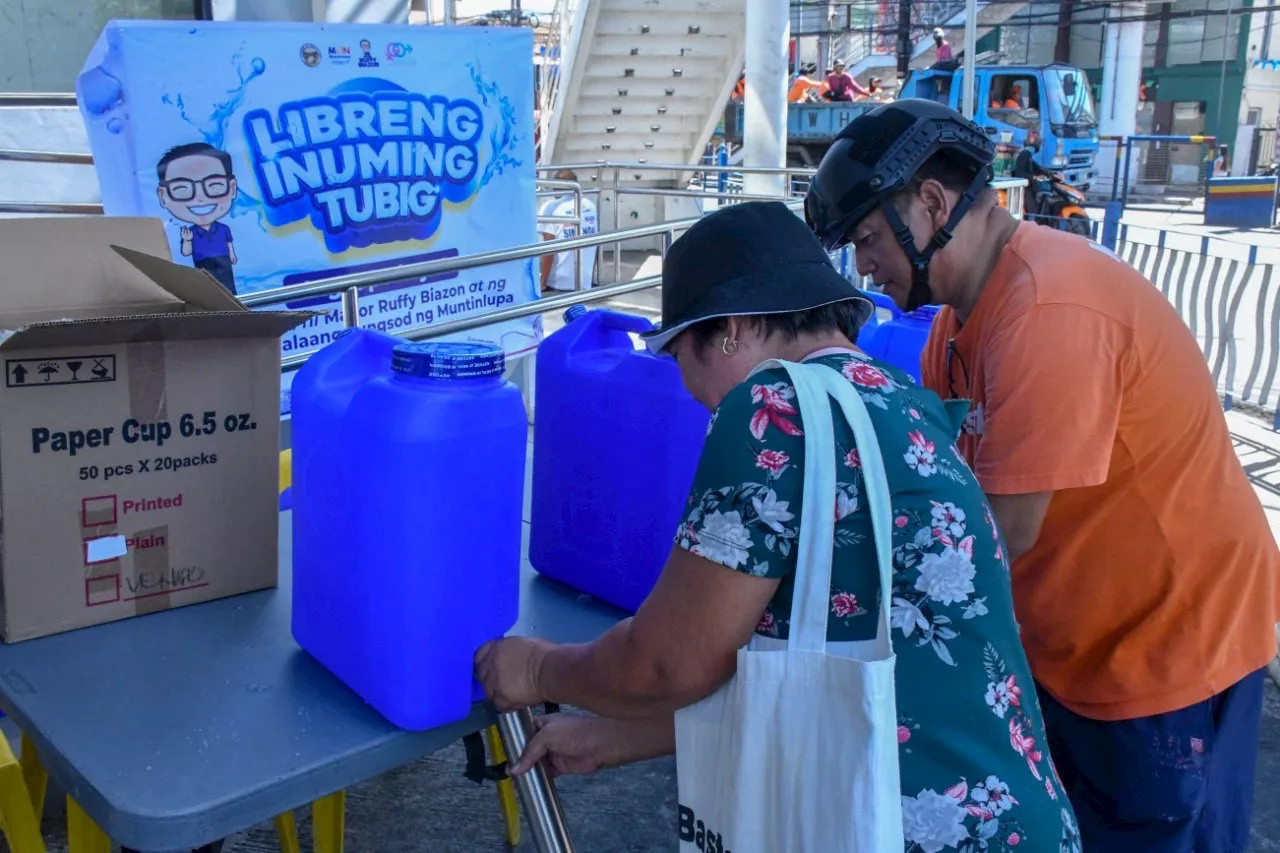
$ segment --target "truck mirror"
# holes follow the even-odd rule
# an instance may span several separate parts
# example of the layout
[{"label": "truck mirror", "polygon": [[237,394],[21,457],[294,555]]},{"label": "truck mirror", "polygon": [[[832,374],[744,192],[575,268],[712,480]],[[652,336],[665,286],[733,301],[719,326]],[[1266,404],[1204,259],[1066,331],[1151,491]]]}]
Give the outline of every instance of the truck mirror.
[{"label": "truck mirror", "polygon": [[1067,74],[1063,76],[1062,84],[1064,94],[1069,98],[1075,96],[1077,88],[1077,82],[1074,74]]}]

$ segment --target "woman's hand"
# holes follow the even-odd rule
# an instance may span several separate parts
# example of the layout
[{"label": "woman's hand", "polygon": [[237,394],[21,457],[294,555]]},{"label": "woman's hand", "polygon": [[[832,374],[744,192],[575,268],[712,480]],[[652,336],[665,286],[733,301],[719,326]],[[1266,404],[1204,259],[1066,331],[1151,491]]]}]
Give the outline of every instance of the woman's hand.
[{"label": "woman's hand", "polygon": [[481,647],[475,657],[476,676],[499,711],[509,711],[536,705],[552,699],[543,694],[539,681],[542,662],[547,652],[554,645],[546,641],[523,637],[511,637],[488,643]]},{"label": "woman's hand", "polygon": [[547,760],[553,774],[589,774],[599,769],[628,764],[675,753],[674,715],[668,714],[637,720],[622,720],[570,714],[561,712],[534,718],[537,730],[527,745],[523,755],[509,767],[513,775],[523,774],[540,761]]},{"label": "woman's hand", "polygon": [[616,766],[616,734],[611,734],[611,721],[592,716],[583,716],[559,712],[534,717],[536,732],[527,744],[523,754],[509,768],[510,775],[523,775],[541,761],[546,760],[552,775],[584,775],[593,773],[604,767]]}]

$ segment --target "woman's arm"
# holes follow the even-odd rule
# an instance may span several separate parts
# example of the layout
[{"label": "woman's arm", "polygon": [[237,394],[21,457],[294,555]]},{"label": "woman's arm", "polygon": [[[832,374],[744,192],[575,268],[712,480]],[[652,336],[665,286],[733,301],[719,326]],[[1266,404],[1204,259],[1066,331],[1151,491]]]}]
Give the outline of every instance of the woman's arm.
[{"label": "woman's arm", "polygon": [[654,589],[634,617],[619,624],[592,643],[551,647],[544,654],[537,675],[539,691],[550,701],[574,705],[604,716],[620,719],[641,719],[672,712],[700,700],[726,682],[736,669],[736,651],[748,642],[778,585],[779,578],[759,578],[732,571],[677,546]]},{"label": "woman's arm", "polygon": [[534,718],[538,730],[530,740],[520,758],[509,767],[512,775],[522,775],[540,761],[546,760],[557,774],[589,774],[599,769],[619,766],[672,754],[675,750],[674,716],[668,714],[646,719],[625,721],[566,713],[557,713]]},{"label": "woman's arm", "polygon": [[526,638],[509,638],[486,644],[476,654],[476,670],[491,699],[501,711],[551,701],[569,704],[615,719],[642,719],[670,713],[708,696],[735,672],[737,651],[751,639],[783,577],[794,573],[803,493],[803,429],[792,390],[779,371],[758,377],[760,384],[745,383],[731,391],[721,403],[704,447],[674,546],[656,586],[634,616],[590,643],[562,646]]}]

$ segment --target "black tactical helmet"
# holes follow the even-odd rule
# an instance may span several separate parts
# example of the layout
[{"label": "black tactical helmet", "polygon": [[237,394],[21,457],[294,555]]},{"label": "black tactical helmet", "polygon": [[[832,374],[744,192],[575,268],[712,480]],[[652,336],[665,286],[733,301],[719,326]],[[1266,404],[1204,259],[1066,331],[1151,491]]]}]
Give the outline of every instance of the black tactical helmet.
[{"label": "black tactical helmet", "polygon": [[[914,269],[908,311],[932,300],[928,282],[928,264],[935,251],[949,243],[957,224],[991,180],[995,145],[982,129],[951,108],[926,99],[904,99],[878,107],[859,116],[842,130],[825,155],[810,185],[805,202],[805,219],[828,251],[843,246],[858,223],[877,207],[881,208]],[[921,166],[942,150],[972,165],[977,175],[957,203],[947,223],[935,235],[923,251],[916,248],[914,238],[890,201],[893,195],[907,188]]]}]

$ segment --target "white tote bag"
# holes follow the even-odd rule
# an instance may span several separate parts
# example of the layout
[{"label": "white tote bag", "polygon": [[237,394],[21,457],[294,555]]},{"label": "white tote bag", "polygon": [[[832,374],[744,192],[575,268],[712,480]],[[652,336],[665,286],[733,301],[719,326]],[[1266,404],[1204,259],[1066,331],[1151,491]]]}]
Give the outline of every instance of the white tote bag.
[{"label": "white tote bag", "polygon": [[[823,365],[770,361],[757,368],[784,367],[794,383],[805,430],[804,493],[789,641],[757,637],[738,653],[736,675],[717,692],[675,714],[680,850],[713,853],[898,853],[903,850],[894,671],[888,609],[891,596],[891,508],[881,452],[863,401],[841,374]],[[828,395],[835,398],[855,434],[871,514],[882,590],[876,640],[856,643],[826,643],[836,498],[836,450]]]}]

